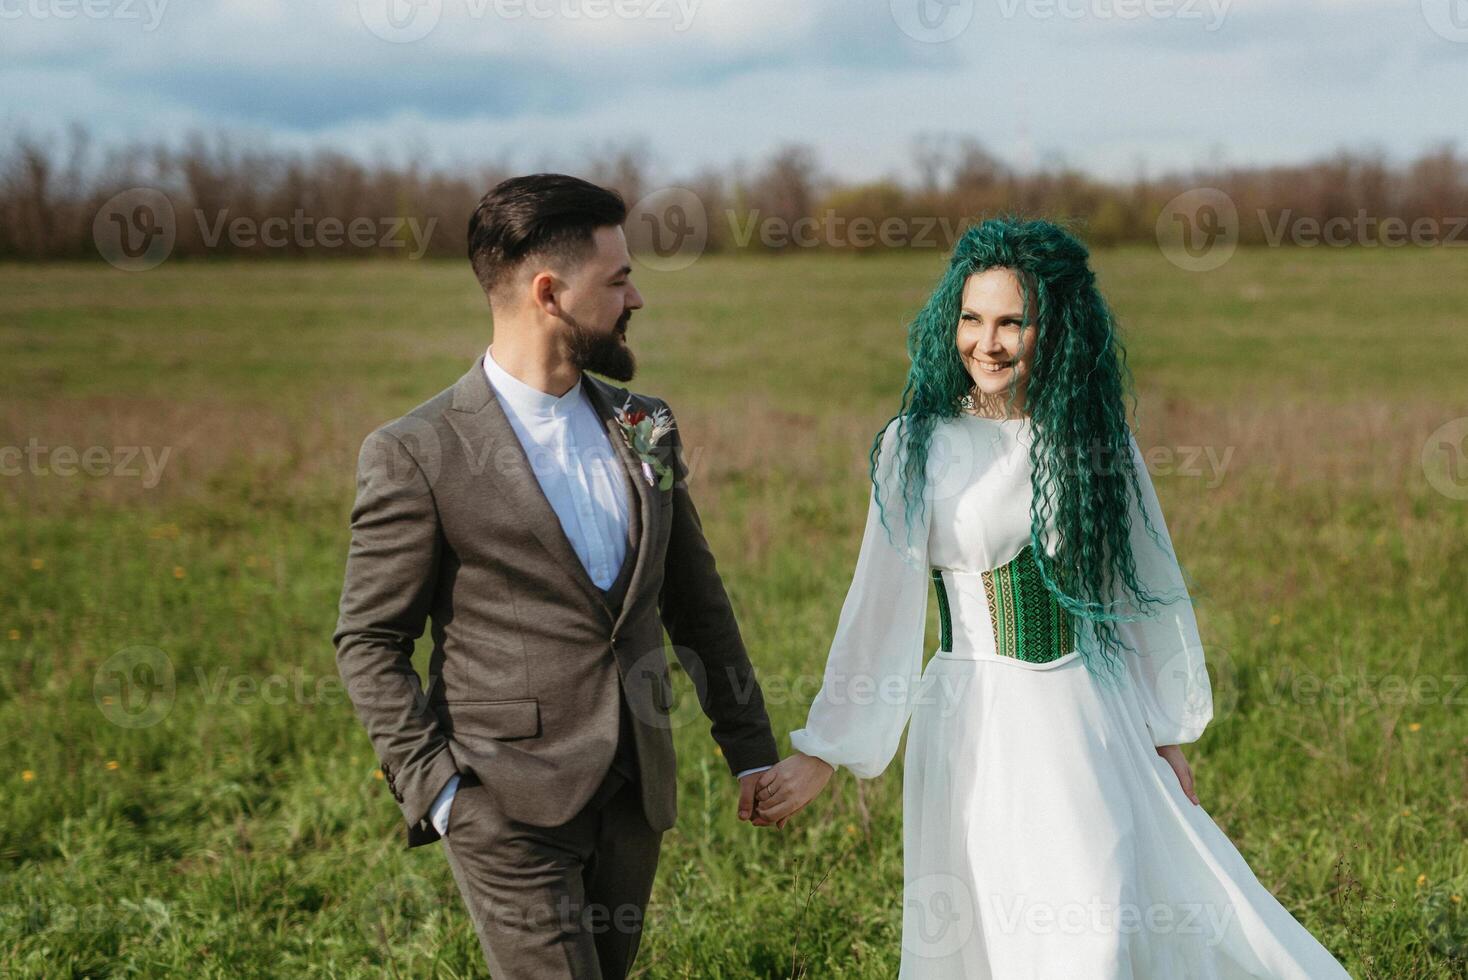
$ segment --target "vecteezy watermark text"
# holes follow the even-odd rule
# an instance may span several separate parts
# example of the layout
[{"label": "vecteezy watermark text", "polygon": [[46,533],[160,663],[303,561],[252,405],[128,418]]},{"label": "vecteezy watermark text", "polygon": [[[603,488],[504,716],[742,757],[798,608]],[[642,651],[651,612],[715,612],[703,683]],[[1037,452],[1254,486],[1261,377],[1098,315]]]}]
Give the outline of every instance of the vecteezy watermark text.
[{"label": "vecteezy watermark text", "polygon": [[409,258],[418,259],[426,252],[438,220],[431,216],[424,224],[411,215],[377,218],[360,216],[347,220],[335,217],[313,218],[298,207],[289,218],[278,216],[261,219],[244,216],[230,218],[228,209],[219,210],[209,219],[202,210],[195,212],[201,238],[208,247],[215,249],[223,238],[236,248],[337,248],[347,245],[357,248],[409,248]]},{"label": "vecteezy watermark text", "polygon": [[[234,214],[226,207],[209,213],[200,208],[191,209],[200,240],[207,249],[226,247],[243,250],[313,250],[356,249],[403,250],[410,259],[419,259],[427,252],[439,220],[436,216],[423,220],[410,215],[311,216],[298,207],[291,214],[262,217]],[[93,241],[99,253],[109,264],[125,271],[145,271],[159,266],[170,257],[177,242],[180,225],[188,223],[188,210],[180,216],[169,196],[156,188],[134,187],[113,196],[100,207],[93,219]]]},{"label": "vecteezy watermark text", "polygon": [[143,32],[151,32],[159,27],[170,0],[0,0],[0,21],[12,21],[22,19],[70,21],[80,18],[97,21],[106,20],[141,22]]},{"label": "vecteezy watermark text", "polygon": [[[525,20],[543,21],[553,20],[600,22],[611,19],[668,22],[675,32],[685,32],[691,27],[701,0],[466,0],[457,11],[457,20],[480,21],[490,19],[506,22]],[[443,18],[443,0],[358,0],[359,15],[365,27],[378,38],[393,43],[410,43],[423,39],[435,31]]]},{"label": "vecteezy watermark text", "polygon": [[150,446],[90,446],[79,449],[70,445],[46,446],[33,436],[24,446],[0,446],[0,476],[13,477],[29,473],[34,476],[45,477],[53,476],[67,478],[79,475],[97,477],[140,478],[143,488],[152,489],[158,485],[173,448],[166,446],[158,450]]}]

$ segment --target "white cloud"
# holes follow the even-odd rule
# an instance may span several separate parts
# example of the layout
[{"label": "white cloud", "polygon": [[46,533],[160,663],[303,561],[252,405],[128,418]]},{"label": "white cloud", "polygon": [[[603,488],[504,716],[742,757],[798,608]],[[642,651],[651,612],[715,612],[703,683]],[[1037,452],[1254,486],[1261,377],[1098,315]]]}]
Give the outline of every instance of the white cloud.
[{"label": "white cloud", "polygon": [[1036,17],[1022,4],[1063,3],[1083,11],[1135,0],[976,0],[974,23],[949,44],[920,44],[898,31],[885,0],[697,0],[687,30],[677,30],[680,0],[520,0],[586,13],[588,3],[662,5],[667,17],[499,16],[488,0],[445,0],[435,29],[417,43],[390,43],[368,30],[359,0],[304,5],[277,0],[170,0],[156,31],[131,22],[23,17],[0,22],[0,84],[7,93],[6,127],[50,128],[80,120],[106,140],[175,139],[187,129],[242,128],[285,145],[336,145],[363,153],[424,144],[444,159],[508,158],[525,165],[587,145],[643,137],[668,175],[760,157],[785,141],[809,142],[831,172],[861,178],[903,173],[915,135],[941,130],[974,136],[1011,161],[1062,153],[1073,165],[1123,176],[1142,158],[1155,170],[1196,164],[1222,145],[1237,162],[1298,159],[1376,141],[1405,156],[1449,135],[1468,91],[1468,46],[1447,43],[1427,29],[1419,0],[1232,0],[1217,31],[1174,18]]}]

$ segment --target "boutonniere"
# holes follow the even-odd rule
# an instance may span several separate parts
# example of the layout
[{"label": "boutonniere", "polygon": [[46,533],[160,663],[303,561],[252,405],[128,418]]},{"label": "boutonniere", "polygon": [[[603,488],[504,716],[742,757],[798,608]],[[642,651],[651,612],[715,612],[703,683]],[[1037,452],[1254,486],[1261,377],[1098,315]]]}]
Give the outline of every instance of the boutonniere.
[{"label": "boutonniere", "polygon": [[616,420],[625,442],[641,461],[643,473],[650,485],[656,485],[660,491],[672,488],[674,480],[674,471],[654,454],[661,441],[674,427],[673,419],[667,409],[660,409],[651,414],[631,409],[630,398],[623,407],[615,409]]}]

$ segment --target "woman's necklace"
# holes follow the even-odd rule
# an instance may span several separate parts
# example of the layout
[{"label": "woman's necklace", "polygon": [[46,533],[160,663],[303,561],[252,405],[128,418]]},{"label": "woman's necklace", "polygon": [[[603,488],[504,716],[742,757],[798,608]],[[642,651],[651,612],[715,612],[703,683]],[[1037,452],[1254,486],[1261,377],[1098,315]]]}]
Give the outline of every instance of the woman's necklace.
[{"label": "woman's necklace", "polygon": [[994,420],[1020,420],[1028,417],[1024,413],[1010,416],[997,416],[980,414],[972,388],[961,399],[960,406],[963,411],[976,417],[987,418]]}]

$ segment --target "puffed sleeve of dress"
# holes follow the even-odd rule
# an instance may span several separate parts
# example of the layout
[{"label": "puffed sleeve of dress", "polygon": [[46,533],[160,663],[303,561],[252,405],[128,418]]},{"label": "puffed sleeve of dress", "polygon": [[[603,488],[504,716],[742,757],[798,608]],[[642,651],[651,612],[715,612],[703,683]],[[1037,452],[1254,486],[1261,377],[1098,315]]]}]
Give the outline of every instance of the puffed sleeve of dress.
[{"label": "puffed sleeve of dress", "polygon": [[[805,727],[790,733],[793,749],[822,759],[834,767],[845,766],[860,779],[878,777],[892,760],[909,717],[921,674],[929,583],[928,538],[932,507],[931,493],[926,495],[920,513],[913,513],[910,536],[905,522],[896,446],[897,419],[884,430],[876,481],[871,490],[864,534],[850,587],[843,604],[827,658],[821,687],[810,708]],[[892,540],[880,520],[877,502],[881,493]]]},{"label": "puffed sleeve of dress", "polygon": [[[1178,598],[1172,602],[1153,604],[1151,614],[1138,621],[1116,623],[1118,632],[1136,651],[1122,651],[1154,746],[1186,743],[1198,739],[1213,716],[1212,695],[1193,606],[1153,485],[1135,437],[1129,431],[1128,440],[1142,493],[1140,502],[1132,495],[1130,540],[1139,582],[1155,595]],[[1140,515],[1143,507],[1164,548],[1149,534]],[[1122,612],[1138,612],[1134,604],[1121,605]]]}]

